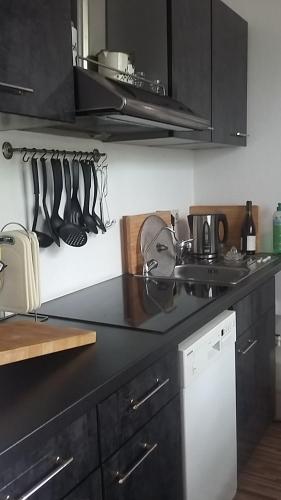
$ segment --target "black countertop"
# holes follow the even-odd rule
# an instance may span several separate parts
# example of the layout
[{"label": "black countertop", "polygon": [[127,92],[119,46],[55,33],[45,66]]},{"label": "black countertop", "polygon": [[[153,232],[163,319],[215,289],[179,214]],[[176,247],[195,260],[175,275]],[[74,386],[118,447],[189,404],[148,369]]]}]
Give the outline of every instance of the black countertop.
[{"label": "black countertop", "polygon": [[109,326],[131,328],[153,333],[164,334],[180,323],[203,309],[208,304],[228,291],[227,287],[196,283],[191,283],[169,279],[157,278],[146,279],[126,274],[48,302],[43,305],[40,312],[47,315],[63,319],[78,320],[94,324],[105,324]]},{"label": "black countertop", "polygon": [[[253,290],[281,270],[281,258],[244,280],[241,284],[226,290],[216,298],[207,302],[203,308],[194,313],[163,334],[129,328],[116,327],[55,318],[49,318],[49,323],[65,326],[73,326],[90,330],[94,328],[97,333],[97,343],[92,345],[0,367],[0,398],[1,402],[0,423],[0,462],[5,451],[9,449],[11,455],[21,441],[24,446],[26,436],[33,435],[39,428],[47,434],[59,420],[68,418],[77,412],[85,411],[89,407],[102,400],[155,361],[162,355],[172,349],[176,349],[179,342]],[[45,304],[41,311],[48,312],[48,304]],[[97,286],[92,287],[93,291],[97,290]]]}]

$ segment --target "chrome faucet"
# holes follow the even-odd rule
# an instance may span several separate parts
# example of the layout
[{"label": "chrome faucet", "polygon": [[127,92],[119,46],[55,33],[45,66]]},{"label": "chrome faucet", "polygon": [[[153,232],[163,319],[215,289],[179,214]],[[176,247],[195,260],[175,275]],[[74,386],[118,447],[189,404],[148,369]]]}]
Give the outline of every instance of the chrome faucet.
[{"label": "chrome faucet", "polygon": [[186,239],[188,240],[184,240],[180,241],[176,240],[176,252],[178,264],[183,264],[184,262],[185,257],[191,254],[192,252],[192,247],[193,239]]}]

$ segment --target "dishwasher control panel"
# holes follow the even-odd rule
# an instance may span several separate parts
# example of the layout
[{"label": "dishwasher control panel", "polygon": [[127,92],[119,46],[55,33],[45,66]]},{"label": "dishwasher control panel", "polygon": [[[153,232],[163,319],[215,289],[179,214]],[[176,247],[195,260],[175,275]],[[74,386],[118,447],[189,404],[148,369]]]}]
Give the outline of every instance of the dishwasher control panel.
[{"label": "dishwasher control panel", "polygon": [[205,325],[200,329],[192,334],[178,346],[179,352],[180,378],[181,386],[186,386],[190,384],[194,378],[198,376],[206,370],[210,362],[214,362],[220,355],[222,350],[226,345],[230,341],[236,340],[236,315],[234,311],[225,311]]}]

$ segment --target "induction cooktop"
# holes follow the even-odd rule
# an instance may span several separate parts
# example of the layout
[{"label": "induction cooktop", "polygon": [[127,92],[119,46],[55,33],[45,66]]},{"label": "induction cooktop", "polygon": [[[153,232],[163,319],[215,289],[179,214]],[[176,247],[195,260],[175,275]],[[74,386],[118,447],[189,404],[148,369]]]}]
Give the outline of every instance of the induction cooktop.
[{"label": "induction cooktop", "polygon": [[135,329],[157,333],[164,333],[182,321],[198,311],[227,291],[227,287],[190,283],[161,279],[147,279],[130,275],[123,275],[51,301],[44,304],[38,312],[54,317]]}]

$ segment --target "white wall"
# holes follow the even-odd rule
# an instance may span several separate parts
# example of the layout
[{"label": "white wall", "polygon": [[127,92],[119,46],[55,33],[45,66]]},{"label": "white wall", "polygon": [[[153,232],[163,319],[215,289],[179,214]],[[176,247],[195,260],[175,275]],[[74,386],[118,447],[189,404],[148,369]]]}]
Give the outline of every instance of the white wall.
[{"label": "white wall", "polygon": [[[223,0],[249,22],[248,91],[248,131],[249,135],[247,148],[227,149],[218,149],[211,151],[197,152],[195,156],[194,186],[195,202],[199,204],[217,203],[242,204],[248,199],[261,206],[261,216],[262,246],[264,250],[272,251],[272,214],[278,201],[281,201],[281,121],[281,4],[280,0]],[[278,309],[281,313],[281,278],[277,282]]]},{"label": "white wall", "polygon": [[[111,217],[118,221],[105,235],[91,236],[86,246],[78,249],[62,244],[61,248],[55,247],[41,250],[42,293],[44,301],[78,289],[122,273],[121,259],[120,226],[119,222],[122,215],[144,213],[157,210],[178,209],[182,214],[186,214],[188,207],[193,201],[193,153],[184,151],[178,152],[150,148],[127,146],[109,145],[94,141],[59,137],[34,133],[20,132],[1,132],[0,137],[0,147],[4,140],[8,140],[15,146],[24,146],[69,149],[90,150],[96,147],[108,153],[109,175],[109,193],[108,200]],[[5,160],[0,154],[0,227],[10,221],[17,221],[31,227],[33,194],[30,173],[30,165],[22,163],[18,154],[11,160]]]}]

